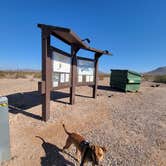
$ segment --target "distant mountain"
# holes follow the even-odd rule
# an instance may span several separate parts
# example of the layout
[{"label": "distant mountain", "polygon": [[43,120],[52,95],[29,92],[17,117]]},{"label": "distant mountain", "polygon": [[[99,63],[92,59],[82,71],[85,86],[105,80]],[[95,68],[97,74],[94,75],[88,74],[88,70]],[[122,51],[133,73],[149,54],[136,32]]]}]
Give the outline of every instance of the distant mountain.
[{"label": "distant mountain", "polygon": [[162,67],[160,67],[154,70],[150,71],[144,74],[153,75],[166,75],[166,66]]}]

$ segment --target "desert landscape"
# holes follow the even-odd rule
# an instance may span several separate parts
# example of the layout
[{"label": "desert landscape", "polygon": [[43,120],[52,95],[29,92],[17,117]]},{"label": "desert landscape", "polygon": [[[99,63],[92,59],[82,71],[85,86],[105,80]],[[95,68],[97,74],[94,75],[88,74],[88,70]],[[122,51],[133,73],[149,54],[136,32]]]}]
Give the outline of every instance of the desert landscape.
[{"label": "desert landscape", "polygon": [[[107,148],[107,152],[105,158],[102,163],[103,166],[116,166],[120,165],[127,166],[138,166],[142,165],[149,166],[162,166],[166,165],[166,84],[160,83],[160,87],[156,87],[154,82],[142,81],[139,92],[135,93],[124,93],[111,89],[109,85],[109,78],[105,78],[99,82],[97,95],[97,99],[92,98],[92,87],[77,87],[76,94],[76,105],[69,105],[69,89],[63,89],[52,93],[51,110],[51,119],[47,122],[41,121],[41,100],[40,95],[37,90],[37,83],[40,79],[24,78],[12,79],[8,78],[0,79],[0,95],[9,97],[9,116],[10,130],[11,152],[11,160],[1,164],[4,166],[27,166],[31,165],[36,166],[66,166],[64,165],[76,166],[80,164],[75,159],[75,149],[73,145],[63,154],[60,149],[64,146],[67,136],[62,127],[62,123],[64,123],[69,131],[74,131],[84,136],[89,142],[105,146]],[[45,140],[44,142],[35,136],[39,136]]]},{"label": "desert landscape", "polygon": [[[166,166],[166,45],[166,1],[162,0],[136,0],[123,0],[81,1],[75,0],[69,1],[35,0],[22,1],[18,0],[6,1],[1,1],[0,8],[1,23],[0,30],[1,34],[0,49],[0,166],[90,166],[94,165],[105,166]],[[82,156],[78,160],[77,150],[81,151]],[[100,164],[99,159],[103,159]],[[74,142],[75,146],[70,143]]]}]

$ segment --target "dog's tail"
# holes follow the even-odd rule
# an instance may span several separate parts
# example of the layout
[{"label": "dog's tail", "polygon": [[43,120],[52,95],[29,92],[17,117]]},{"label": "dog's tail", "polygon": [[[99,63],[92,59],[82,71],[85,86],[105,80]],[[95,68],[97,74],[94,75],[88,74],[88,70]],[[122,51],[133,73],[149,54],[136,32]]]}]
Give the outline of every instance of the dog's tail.
[{"label": "dog's tail", "polygon": [[42,140],[43,142],[44,144],[45,142],[45,140],[39,136],[34,136]]},{"label": "dog's tail", "polygon": [[63,125],[64,131],[69,135],[72,133],[68,132],[64,124]]}]

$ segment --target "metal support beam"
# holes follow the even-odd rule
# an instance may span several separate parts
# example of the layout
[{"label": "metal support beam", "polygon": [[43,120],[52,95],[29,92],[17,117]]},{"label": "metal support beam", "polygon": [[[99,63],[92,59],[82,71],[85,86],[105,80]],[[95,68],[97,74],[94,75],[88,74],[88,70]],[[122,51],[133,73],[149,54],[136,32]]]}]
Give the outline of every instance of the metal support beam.
[{"label": "metal support beam", "polygon": [[93,93],[93,98],[96,98],[97,94],[98,78],[98,61],[100,57],[102,54],[95,53],[95,59],[94,70],[95,68],[94,75],[94,80]]},{"label": "metal support beam", "polygon": [[50,118],[50,98],[51,84],[52,80],[51,69],[51,64],[50,47],[50,35],[49,31],[46,30],[48,29],[42,29],[42,78],[44,93],[42,95],[42,118],[45,122],[46,121]]},{"label": "metal support beam", "polygon": [[71,48],[72,63],[71,66],[71,81],[70,96],[70,104],[72,104],[72,106],[75,102],[75,95],[77,76],[77,58],[76,54],[79,50],[80,49],[72,45]]}]

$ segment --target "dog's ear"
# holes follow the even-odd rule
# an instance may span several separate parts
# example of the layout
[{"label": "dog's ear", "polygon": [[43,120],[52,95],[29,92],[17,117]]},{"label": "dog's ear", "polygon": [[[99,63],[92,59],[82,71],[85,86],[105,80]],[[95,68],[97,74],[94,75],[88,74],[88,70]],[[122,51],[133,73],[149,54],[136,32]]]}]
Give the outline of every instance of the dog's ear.
[{"label": "dog's ear", "polygon": [[107,150],[104,146],[102,147],[101,147],[104,152],[107,152]]}]

